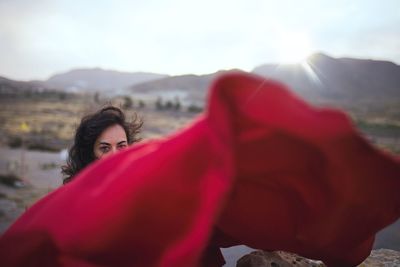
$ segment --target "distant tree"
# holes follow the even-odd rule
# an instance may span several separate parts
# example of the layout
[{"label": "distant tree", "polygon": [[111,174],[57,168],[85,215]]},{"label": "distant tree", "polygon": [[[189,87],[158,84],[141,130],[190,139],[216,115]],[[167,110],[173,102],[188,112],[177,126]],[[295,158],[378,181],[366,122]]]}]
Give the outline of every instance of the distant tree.
[{"label": "distant tree", "polygon": [[129,109],[133,107],[133,102],[131,98],[132,97],[126,96],[125,95],[123,99],[123,103],[122,105],[123,109]]},{"label": "distant tree", "polygon": [[32,94],[33,93],[29,90],[28,90],[24,92],[24,96],[27,98],[31,98]]},{"label": "distant tree", "polygon": [[164,108],[169,110],[173,108],[174,107],[174,103],[173,105],[172,101],[168,100],[165,104]]},{"label": "distant tree", "polygon": [[179,110],[181,109],[181,105],[179,97],[175,97],[175,99],[173,107],[175,110]]},{"label": "distant tree", "polygon": [[163,102],[161,97],[159,97],[161,96],[157,97],[157,99],[155,103],[155,106],[157,110],[163,110],[164,108]]},{"label": "distant tree", "polygon": [[67,94],[64,92],[60,92],[59,95],[59,100],[65,100],[67,98]]},{"label": "distant tree", "polygon": [[144,101],[140,99],[138,103],[139,107],[140,108],[144,108],[146,105]]},{"label": "distant tree", "polygon": [[100,103],[100,96],[99,92],[95,92],[94,97],[93,98],[95,103],[98,104]]}]

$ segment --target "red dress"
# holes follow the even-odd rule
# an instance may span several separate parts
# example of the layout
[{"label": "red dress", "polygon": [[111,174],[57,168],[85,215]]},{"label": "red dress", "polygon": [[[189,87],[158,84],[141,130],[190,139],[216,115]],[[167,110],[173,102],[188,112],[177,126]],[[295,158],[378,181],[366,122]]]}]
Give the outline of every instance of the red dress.
[{"label": "red dress", "polygon": [[374,148],[355,130],[346,115],[338,111],[311,107],[278,83],[243,73],[229,73],[217,78],[211,87],[207,110],[188,127],[164,140],[141,143],[89,166],[70,183],[54,191],[35,204],[16,221],[0,239],[1,266],[148,266],[178,267],[221,265],[217,247],[243,244],[266,250],[285,250],[323,261],[330,266],[354,266],[369,255],[376,232],[400,217],[400,160]]}]

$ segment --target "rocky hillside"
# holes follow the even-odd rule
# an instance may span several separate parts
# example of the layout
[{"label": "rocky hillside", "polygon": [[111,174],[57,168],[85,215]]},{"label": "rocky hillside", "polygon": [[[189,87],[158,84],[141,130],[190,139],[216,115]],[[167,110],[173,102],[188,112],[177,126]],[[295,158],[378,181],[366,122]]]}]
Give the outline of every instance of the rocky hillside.
[{"label": "rocky hillside", "polygon": [[259,75],[270,78],[274,78],[282,81],[304,96],[312,96],[338,100],[352,100],[366,99],[383,100],[400,99],[400,67],[392,62],[368,60],[348,58],[335,58],[319,53],[311,56],[302,63],[293,65],[263,65],[254,69],[253,72]]},{"label": "rocky hillside", "polygon": [[37,82],[38,83],[32,82],[26,82],[11,80],[0,76],[0,94],[3,95],[15,95],[23,93],[27,93],[38,92],[49,89],[47,87]]},{"label": "rocky hillside", "polygon": [[68,72],[54,75],[44,82],[48,86],[57,88],[71,92],[79,92],[86,91],[92,92],[96,91],[117,93],[119,92],[123,92],[126,87],[145,82],[147,82],[167,77],[167,75],[150,73],[140,72],[131,73],[127,72],[121,72],[109,70],[105,70],[98,68],[92,69],[80,69],[72,70]]}]

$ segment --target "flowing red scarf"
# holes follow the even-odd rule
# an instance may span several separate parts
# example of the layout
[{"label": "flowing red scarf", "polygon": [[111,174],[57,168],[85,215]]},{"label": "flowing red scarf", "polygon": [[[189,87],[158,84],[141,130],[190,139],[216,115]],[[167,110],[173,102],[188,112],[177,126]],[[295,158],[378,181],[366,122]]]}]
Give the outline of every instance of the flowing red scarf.
[{"label": "flowing red scarf", "polygon": [[136,145],[113,156],[97,162],[84,170],[70,183],[47,195],[23,214],[0,239],[0,260],[2,266],[100,266],[179,267],[220,265],[216,249],[221,246],[243,244],[265,250],[287,250],[307,257],[324,260],[329,266],[354,266],[369,255],[376,232],[400,217],[400,160],[374,148],[356,130],[343,112],[312,107],[294,95],[281,84],[244,73],[228,73],[215,80],[211,87],[208,106],[205,112],[187,128],[163,140],[148,142]]}]

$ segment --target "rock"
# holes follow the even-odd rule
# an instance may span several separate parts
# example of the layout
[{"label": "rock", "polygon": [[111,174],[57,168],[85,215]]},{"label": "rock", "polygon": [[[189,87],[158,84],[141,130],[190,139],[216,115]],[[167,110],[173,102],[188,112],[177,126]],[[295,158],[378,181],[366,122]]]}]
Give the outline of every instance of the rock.
[{"label": "rock", "polygon": [[[237,261],[236,267],[308,267],[327,267],[323,262],[309,259],[290,253],[281,251],[269,252],[258,250],[244,256]],[[388,249],[379,249],[377,250],[373,250],[368,258],[362,263],[357,267],[393,267],[400,266],[400,252]]]},{"label": "rock", "polygon": [[291,253],[280,251],[270,252],[258,250],[244,256],[237,261],[236,267],[289,267],[293,266],[300,267],[325,267],[325,265],[320,261],[311,260]]},{"label": "rock", "polygon": [[359,265],[359,267],[375,267],[379,266],[390,267],[396,267],[400,266],[400,252],[388,249],[376,249],[378,250],[373,250],[370,255],[364,262]]}]

